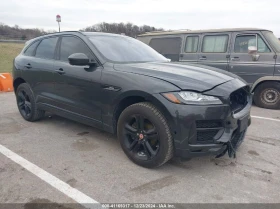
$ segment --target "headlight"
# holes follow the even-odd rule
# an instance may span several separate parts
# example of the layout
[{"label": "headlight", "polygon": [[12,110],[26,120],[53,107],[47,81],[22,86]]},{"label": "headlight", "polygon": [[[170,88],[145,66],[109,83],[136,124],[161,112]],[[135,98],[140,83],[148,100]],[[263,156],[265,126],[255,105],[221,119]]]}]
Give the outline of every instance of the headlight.
[{"label": "headlight", "polygon": [[213,96],[205,95],[204,95],[200,93],[187,91],[183,91],[181,92],[177,92],[163,93],[162,95],[170,101],[174,103],[181,104],[188,104],[203,105],[222,104],[221,100],[218,98]]}]

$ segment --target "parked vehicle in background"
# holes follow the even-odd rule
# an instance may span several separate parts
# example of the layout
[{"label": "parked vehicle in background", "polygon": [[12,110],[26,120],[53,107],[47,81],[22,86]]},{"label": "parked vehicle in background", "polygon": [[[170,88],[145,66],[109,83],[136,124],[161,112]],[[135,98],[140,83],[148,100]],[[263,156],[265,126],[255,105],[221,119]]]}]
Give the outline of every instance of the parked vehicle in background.
[{"label": "parked vehicle in background", "polygon": [[251,28],[242,28],[240,29],[224,29],[208,30],[186,31],[158,32],[147,33],[139,36],[138,39],[147,44],[166,57],[175,62],[179,62],[182,64],[198,64],[216,67],[235,74],[247,81],[251,85],[251,90],[254,94],[254,101],[257,106],[272,109],[280,109],[280,42],[271,31],[263,29]]},{"label": "parked vehicle in background", "polygon": [[222,156],[227,152],[232,157],[244,138],[247,128],[250,124],[251,95],[248,85],[233,74],[214,68],[189,66],[170,63],[167,59],[145,44],[133,38],[119,35],[102,33],[62,32],[39,37],[28,42],[26,46],[15,59],[13,72],[15,92],[19,111],[23,118],[28,121],[35,121],[41,119],[46,111],[113,133],[117,133],[120,142],[124,152],[132,161],[139,165],[149,168],[159,166],[165,163],[175,155],[182,158],[190,158],[209,154]]}]

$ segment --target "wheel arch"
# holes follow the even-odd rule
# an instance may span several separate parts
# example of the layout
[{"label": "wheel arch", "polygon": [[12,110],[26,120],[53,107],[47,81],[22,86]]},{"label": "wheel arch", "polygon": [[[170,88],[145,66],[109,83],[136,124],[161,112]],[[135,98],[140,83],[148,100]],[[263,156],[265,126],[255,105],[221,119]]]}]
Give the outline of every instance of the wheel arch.
[{"label": "wheel arch", "polygon": [[[130,92],[125,93],[127,94],[122,95],[122,97],[117,100],[114,107],[113,116],[113,123],[114,133],[116,133],[117,128],[117,124],[119,117],[123,111],[124,109],[133,104],[139,103],[142,102],[149,102],[159,109],[160,111],[164,116],[168,122],[169,127],[170,125],[171,130],[173,130],[174,130],[174,124],[175,124],[171,115],[165,106],[155,97],[151,94],[145,92],[139,91],[132,91]],[[173,135],[173,131],[172,132]]]},{"label": "wheel arch", "polygon": [[20,84],[25,83],[27,82],[23,79],[24,78],[19,77],[17,78],[13,81],[14,92],[16,92],[17,89]]},{"label": "wheel arch", "polygon": [[265,76],[258,79],[258,80],[254,82],[251,88],[251,92],[254,92],[259,85],[265,82],[269,82],[273,81],[280,82],[280,76]]}]

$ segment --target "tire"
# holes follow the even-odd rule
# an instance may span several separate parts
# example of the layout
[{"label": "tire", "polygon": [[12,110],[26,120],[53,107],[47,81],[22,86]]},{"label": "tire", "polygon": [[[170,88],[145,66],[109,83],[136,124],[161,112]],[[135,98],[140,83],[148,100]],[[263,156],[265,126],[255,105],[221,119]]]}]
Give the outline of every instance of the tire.
[{"label": "tire", "polygon": [[269,109],[280,109],[280,83],[278,82],[267,82],[260,84],[257,88],[254,93],[254,102],[257,106]]},{"label": "tire", "polygon": [[33,93],[30,87],[27,83],[23,83],[19,85],[16,91],[16,99],[18,108],[20,113],[24,119],[31,122],[36,121],[44,117],[45,111],[41,110],[40,111],[37,107]]},{"label": "tire", "polygon": [[117,135],[123,150],[129,159],[138,165],[148,168],[153,168],[161,166],[172,158],[174,150],[173,141],[170,129],[166,120],[162,113],[153,105],[147,102],[140,102],[132,105],[126,108],[121,114],[118,121],[117,128]]}]

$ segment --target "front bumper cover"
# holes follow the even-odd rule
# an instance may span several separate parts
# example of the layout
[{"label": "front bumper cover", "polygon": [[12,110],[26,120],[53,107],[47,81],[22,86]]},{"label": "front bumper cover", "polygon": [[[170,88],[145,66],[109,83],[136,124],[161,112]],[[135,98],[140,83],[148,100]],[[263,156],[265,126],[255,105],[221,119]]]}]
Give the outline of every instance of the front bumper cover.
[{"label": "front bumper cover", "polygon": [[[214,138],[213,143],[205,144],[191,143],[185,144],[185,149],[181,145],[185,143],[183,143],[179,146],[175,146],[175,155],[179,157],[188,159],[195,157],[209,155],[213,155],[217,157],[221,157],[228,152],[229,157],[236,157],[236,151],[243,141],[245,137],[247,129],[251,123],[250,110],[251,104],[248,104],[243,111],[236,114],[229,115],[224,121],[225,126],[220,137],[216,141]],[[191,137],[190,137],[184,141],[188,142],[192,141]],[[195,129],[190,132],[194,132],[197,130]],[[241,127],[241,122],[242,124],[243,127]]]},{"label": "front bumper cover", "polygon": [[[162,96],[158,94],[158,99],[164,104],[168,112],[171,116],[169,122],[173,135],[175,151],[175,156],[187,159],[200,156],[208,155],[221,156],[228,152],[230,157],[234,157],[236,152],[236,151],[244,139],[246,133],[247,127],[251,124],[250,111],[252,103],[252,96],[248,95],[248,104],[240,111],[234,114],[229,104],[203,106],[205,105],[185,105],[175,104],[168,101]],[[216,120],[222,121],[223,125],[222,129],[215,136],[211,142],[207,141],[202,143],[197,140],[197,121],[218,121]],[[220,86],[222,91],[218,91],[217,87],[212,91],[217,93],[221,92],[225,95],[219,95],[224,101],[228,100],[230,93],[225,92],[230,89],[231,92],[243,87],[240,82],[233,81]]]}]

